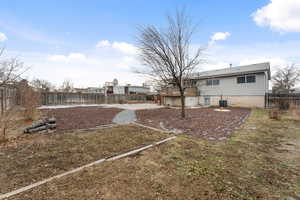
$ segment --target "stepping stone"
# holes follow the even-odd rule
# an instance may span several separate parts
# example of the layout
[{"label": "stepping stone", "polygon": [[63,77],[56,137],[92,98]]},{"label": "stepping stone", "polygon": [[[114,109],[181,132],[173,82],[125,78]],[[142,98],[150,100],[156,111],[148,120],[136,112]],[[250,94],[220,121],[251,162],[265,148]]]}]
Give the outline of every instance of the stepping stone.
[{"label": "stepping stone", "polygon": [[118,124],[127,124],[132,123],[136,121],[136,115],[134,110],[125,110],[120,112],[113,118],[112,122]]}]

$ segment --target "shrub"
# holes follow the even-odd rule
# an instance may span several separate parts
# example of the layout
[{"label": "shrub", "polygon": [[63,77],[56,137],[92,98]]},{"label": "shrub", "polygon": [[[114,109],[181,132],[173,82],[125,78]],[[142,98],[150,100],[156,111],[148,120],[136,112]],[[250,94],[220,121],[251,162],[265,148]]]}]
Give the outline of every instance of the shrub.
[{"label": "shrub", "polygon": [[288,110],[290,107],[290,103],[289,102],[285,100],[281,100],[280,102],[279,100],[279,105],[278,105],[280,110]]},{"label": "shrub", "polygon": [[276,120],[280,120],[280,111],[277,109],[271,109],[269,112],[269,118],[272,119]]},{"label": "shrub", "polygon": [[13,108],[11,109],[6,110],[1,114],[0,121],[0,132],[1,130],[0,137],[0,143],[6,142],[7,141],[7,137],[8,133],[12,127],[16,124],[17,110]]},{"label": "shrub", "polygon": [[28,121],[34,120],[36,118],[37,114],[37,108],[40,104],[40,93],[36,91],[34,91],[31,87],[27,85],[22,85],[24,86],[20,87],[21,105],[24,109],[24,119]]}]

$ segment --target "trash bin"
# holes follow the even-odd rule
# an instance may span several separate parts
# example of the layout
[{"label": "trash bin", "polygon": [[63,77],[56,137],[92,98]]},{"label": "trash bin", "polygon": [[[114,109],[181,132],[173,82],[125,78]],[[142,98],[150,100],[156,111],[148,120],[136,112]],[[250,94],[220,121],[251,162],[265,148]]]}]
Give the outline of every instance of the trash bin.
[{"label": "trash bin", "polygon": [[227,107],[228,106],[227,101],[228,100],[219,100],[219,106],[222,107]]}]

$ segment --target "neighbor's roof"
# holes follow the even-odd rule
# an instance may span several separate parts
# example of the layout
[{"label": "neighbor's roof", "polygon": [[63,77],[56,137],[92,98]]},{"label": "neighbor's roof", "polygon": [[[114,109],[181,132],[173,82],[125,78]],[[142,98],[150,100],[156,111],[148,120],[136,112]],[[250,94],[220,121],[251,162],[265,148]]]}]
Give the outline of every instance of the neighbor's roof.
[{"label": "neighbor's roof", "polygon": [[222,69],[216,70],[207,71],[196,73],[193,76],[193,78],[198,79],[202,79],[218,77],[224,77],[238,75],[254,73],[262,72],[266,72],[268,73],[268,77],[269,81],[271,77],[270,70],[270,63],[260,63],[256,64],[242,66],[234,67],[230,67]]}]

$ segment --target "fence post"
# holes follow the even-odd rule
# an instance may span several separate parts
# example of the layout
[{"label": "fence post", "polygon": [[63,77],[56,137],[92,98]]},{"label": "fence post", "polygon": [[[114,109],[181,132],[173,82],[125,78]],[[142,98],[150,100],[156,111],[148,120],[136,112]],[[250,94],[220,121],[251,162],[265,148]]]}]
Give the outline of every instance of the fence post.
[{"label": "fence post", "polygon": [[3,115],[4,111],[4,101],[3,103],[4,99],[3,92],[3,88],[1,88],[1,115]]},{"label": "fence post", "polygon": [[265,110],[267,107],[267,97],[268,93],[265,93]]}]

